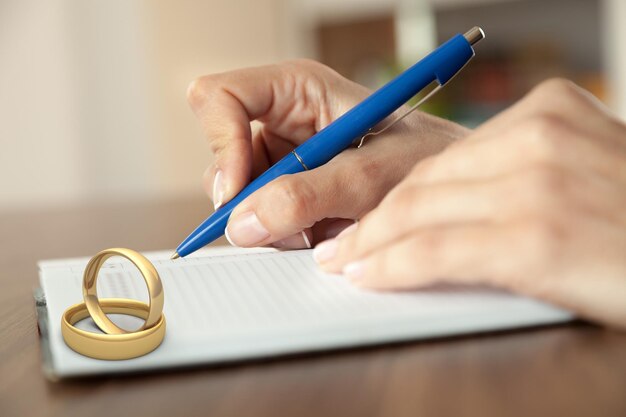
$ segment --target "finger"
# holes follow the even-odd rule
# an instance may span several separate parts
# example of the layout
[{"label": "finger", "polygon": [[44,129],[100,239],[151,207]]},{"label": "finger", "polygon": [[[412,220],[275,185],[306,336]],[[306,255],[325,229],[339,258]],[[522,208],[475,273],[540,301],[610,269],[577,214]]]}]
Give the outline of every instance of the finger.
[{"label": "finger", "polygon": [[[610,207],[624,206],[625,197],[621,190],[623,186],[600,176],[546,165],[539,165],[488,180],[420,185],[399,186],[389,193],[378,207],[360,221],[356,230],[349,234],[342,234],[339,238],[317,245],[313,256],[325,271],[338,272],[348,263],[404,238],[418,230],[448,224],[457,224],[469,222],[485,222],[504,223],[530,217],[547,218],[562,218],[566,215],[576,214],[584,218],[597,213],[611,212]],[[620,212],[611,215],[617,221],[624,222],[626,217]]]},{"label": "finger", "polygon": [[450,282],[468,284],[484,283],[508,288],[516,283],[519,269],[516,258],[510,256],[512,243],[512,230],[509,226],[486,223],[470,223],[466,224],[438,226],[424,229],[390,245],[379,249],[362,259],[352,262],[344,267],[343,274],[358,286],[376,289],[402,289],[426,286],[439,282]]},{"label": "finger", "polygon": [[[215,157],[214,164],[206,172],[204,178],[204,185],[217,207],[231,198],[249,181],[251,173],[252,159],[251,136],[249,110],[263,111],[263,107],[269,107],[272,91],[266,84],[259,83],[248,91],[246,99],[242,100],[231,92],[228,88],[234,81],[235,77],[221,74],[203,77],[193,82],[188,89],[188,98],[190,105],[202,124],[204,134]],[[247,78],[239,73],[239,78]]]},{"label": "finger", "polygon": [[[224,180],[223,175],[223,171],[215,164],[211,164],[205,171],[203,175],[203,188],[214,204],[215,211],[226,202],[225,190],[222,184]],[[251,177],[255,178],[268,169],[274,163],[270,159],[269,151],[266,146],[266,141],[261,128],[257,128],[253,134],[251,143],[252,149],[252,156]]]},{"label": "finger", "polygon": [[[407,142],[406,126],[400,125],[382,139],[372,141],[360,149],[348,149],[323,166],[303,173],[282,177],[263,187],[239,205],[234,211],[229,221],[228,231],[232,243],[238,246],[266,245],[311,227],[322,219],[331,218],[358,219],[375,207],[392,188],[405,177],[417,159],[440,150],[456,138],[466,134],[466,130],[455,125],[448,126],[448,135],[437,141],[423,132],[419,142]],[[419,115],[418,119],[425,125],[440,126],[443,122],[425,115]],[[314,234],[313,245],[322,240]]]},{"label": "finger", "polygon": [[[250,122],[257,119],[269,126],[270,130],[283,137],[288,137],[296,142],[301,142],[314,134],[321,126],[330,122],[345,110],[344,106],[349,106],[352,97],[355,102],[362,91],[321,64],[296,62],[241,70],[201,77],[190,85],[188,95],[190,105],[200,120],[210,146],[215,156],[215,174],[221,172],[221,183],[213,186],[223,194],[225,203],[237,193],[248,183],[251,175],[252,159]],[[339,83],[344,88],[338,88],[338,95],[346,89],[345,100],[325,103],[324,90]],[[337,79],[327,85],[323,77]]]},{"label": "finger", "polygon": [[403,174],[402,169],[395,173],[391,169],[386,176],[378,176],[372,166],[383,162],[371,159],[372,148],[368,152],[352,149],[343,153],[327,164],[310,171],[280,177],[255,192],[237,207],[230,217],[227,229],[231,242],[237,246],[263,246],[292,235],[310,227],[323,219],[330,218],[357,219],[374,208],[391,187],[397,183]]},{"label": "finger", "polygon": [[520,182],[516,175],[504,179],[492,180],[485,182],[460,182],[428,185],[424,186],[418,185],[399,187],[390,192],[377,208],[362,219],[352,233],[342,235],[339,239],[319,244],[315,249],[314,257],[324,270],[331,272],[339,272],[345,264],[362,257],[384,246],[393,244],[420,229],[455,223],[498,221],[501,216],[513,216],[527,205],[522,201],[526,196],[520,192],[511,198],[510,187],[520,187]]},{"label": "finger", "polygon": [[296,146],[292,140],[282,137],[273,132],[264,125],[259,131],[257,140],[262,143],[266,153],[268,163],[268,167],[279,161],[281,159],[287,154],[291,152]]},{"label": "finger", "polygon": [[521,169],[530,165],[543,164],[550,164],[570,169],[575,168],[583,171],[596,173],[609,178],[620,178],[626,182],[626,169],[622,162],[624,152],[612,145],[592,140],[558,117],[550,116],[542,116],[527,120],[516,126],[510,126],[506,132],[496,132],[487,137],[482,137],[478,140],[469,140],[458,142],[449,147],[443,153],[431,157],[416,166],[408,183],[429,183],[489,178]]},{"label": "finger", "polygon": [[[291,142],[284,138],[280,138],[268,131],[262,124],[253,131],[251,144],[252,146],[252,158],[251,177],[256,178],[268,169],[286,154],[292,151],[294,146]],[[206,170],[205,177],[205,189],[211,197],[215,192],[215,176],[216,166],[212,165]]]}]

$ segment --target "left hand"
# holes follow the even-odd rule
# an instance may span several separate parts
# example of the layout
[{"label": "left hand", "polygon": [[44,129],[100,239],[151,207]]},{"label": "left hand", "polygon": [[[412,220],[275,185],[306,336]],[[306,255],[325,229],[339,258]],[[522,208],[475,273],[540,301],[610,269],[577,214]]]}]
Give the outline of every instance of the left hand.
[{"label": "left hand", "polygon": [[626,329],[626,125],[613,117],[585,91],[566,81],[552,80],[542,84],[516,105],[483,125],[467,138],[418,164],[407,178],[388,194],[378,207],[363,218],[358,225],[333,240],[319,244],[314,255],[325,271],[342,272],[357,285],[377,289],[402,289],[422,287],[439,281],[488,284],[546,300],[571,310],[580,316]]}]

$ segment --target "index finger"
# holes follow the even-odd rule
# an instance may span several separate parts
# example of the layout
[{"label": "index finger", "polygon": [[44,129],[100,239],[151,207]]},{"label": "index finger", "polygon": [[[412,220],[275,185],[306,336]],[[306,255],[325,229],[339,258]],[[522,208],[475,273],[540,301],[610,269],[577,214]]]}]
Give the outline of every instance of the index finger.
[{"label": "index finger", "polygon": [[216,158],[212,176],[219,179],[221,184],[214,183],[214,192],[219,192],[224,202],[232,198],[250,181],[253,159],[250,122],[255,119],[266,123],[275,132],[297,141],[303,141],[314,134],[321,120],[329,117],[321,117],[320,113],[322,106],[309,104],[320,101],[321,92],[325,89],[324,83],[320,77],[314,77],[306,65],[299,63],[282,64],[251,68],[204,76],[192,82],[188,90],[188,100],[191,107],[201,122],[205,136]]}]

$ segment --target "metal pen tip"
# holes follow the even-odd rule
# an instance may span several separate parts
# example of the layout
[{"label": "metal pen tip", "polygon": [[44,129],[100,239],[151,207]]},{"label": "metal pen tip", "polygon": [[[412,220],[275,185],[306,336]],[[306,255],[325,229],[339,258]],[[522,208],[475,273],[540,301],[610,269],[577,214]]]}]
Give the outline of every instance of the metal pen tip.
[{"label": "metal pen tip", "polygon": [[475,26],[463,35],[470,44],[473,45],[485,38],[485,34],[481,27]]},{"label": "metal pen tip", "polygon": [[177,259],[181,256],[177,253],[179,252],[175,252],[171,255],[170,259],[173,260]]}]

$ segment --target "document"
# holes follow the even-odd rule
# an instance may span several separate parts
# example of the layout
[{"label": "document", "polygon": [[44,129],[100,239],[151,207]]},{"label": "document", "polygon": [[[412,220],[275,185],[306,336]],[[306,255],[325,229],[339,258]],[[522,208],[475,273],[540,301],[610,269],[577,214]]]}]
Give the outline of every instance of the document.
[{"label": "document", "polygon": [[[167,326],[166,334],[161,346],[147,355],[129,360],[111,361],[92,359],[72,351],[63,341],[60,324],[64,310],[71,305],[82,302],[82,274],[88,259],[70,259],[39,262],[41,291],[38,301],[39,322],[43,340],[46,374],[56,378],[101,374],[121,373],[229,362],[307,352],[335,349],[564,322],[573,319],[569,312],[535,300],[484,287],[442,286],[407,292],[378,292],[354,287],[341,276],[321,273],[312,258],[311,250],[281,252],[271,249],[214,248],[201,250],[189,257],[172,261],[166,252],[147,253],[147,257],[156,267],[163,283],[165,298],[164,310]],[[98,280],[99,298],[130,298],[147,301],[147,291],[141,275],[131,263],[122,258],[112,258],[101,268]],[[112,320],[121,327],[138,328],[143,323],[137,317],[113,316]],[[99,331],[90,319],[84,319],[77,327]]]}]

